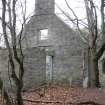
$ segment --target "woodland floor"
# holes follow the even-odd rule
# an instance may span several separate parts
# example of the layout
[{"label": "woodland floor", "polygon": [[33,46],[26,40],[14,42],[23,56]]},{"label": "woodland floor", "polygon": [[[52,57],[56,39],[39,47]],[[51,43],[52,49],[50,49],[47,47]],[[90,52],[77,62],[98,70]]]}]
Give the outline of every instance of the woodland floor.
[{"label": "woodland floor", "polygon": [[[93,88],[95,89],[90,88],[92,89],[84,89],[80,87],[75,86],[69,87],[71,86],[64,86],[56,85],[53,85],[49,86],[46,88],[42,88],[44,87],[34,90],[32,90],[28,92],[24,92],[23,95],[24,100],[25,104],[25,105],[105,105],[105,92],[101,90],[97,89]],[[86,103],[88,104],[79,104],[81,103]],[[66,103],[71,103],[69,104],[64,104]],[[89,101],[91,103],[89,104],[88,103]]]}]

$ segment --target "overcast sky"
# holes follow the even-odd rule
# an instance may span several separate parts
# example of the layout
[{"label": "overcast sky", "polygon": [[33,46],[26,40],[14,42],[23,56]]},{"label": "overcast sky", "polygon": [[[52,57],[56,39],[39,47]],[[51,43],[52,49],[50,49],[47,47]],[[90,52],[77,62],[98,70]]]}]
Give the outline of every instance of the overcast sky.
[{"label": "overcast sky", "polygon": [[[79,18],[79,19],[83,19],[86,18],[85,8],[84,7],[84,0],[67,0],[70,6],[74,11]],[[72,15],[70,11],[67,7],[65,3],[65,0],[55,0],[55,3],[66,12],[68,12],[71,17]],[[35,0],[26,0],[27,2],[27,14],[30,14],[34,11],[35,7]],[[100,0],[92,0],[94,1],[96,6],[99,8],[101,7],[99,7],[100,5]],[[66,20],[68,21],[64,21],[68,24],[72,24],[66,19],[68,18],[64,18],[64,17],[61,19]],[[56,8],[55,11],[57,13],[61,13],[61,12],[58,8],[54,7]],[[100,16],[99,11],[98,9],[98,13],[97,11],[99,18]],[[100,17],[99,19],[99,24],[100,22]],[[61,14],[60,17],[62,17]],[[1,16],[1,11],[0,14]],[[19,0],[21,1],[23,0]],[[1,33],[1,29],[0,31]]]},{"label": "overcast sky", "polygon": [[[81,17],[84,17],[85,13],[84,15],[85,11],[85,10],[84,8],[83,10],[84,6],[83,0],[67,0],[70,6],[74,9],[75,9],[75,11],[77,14],[78,15]],[[27,8],[28,12],[32,13],[30,12],[34,11],[35,5],[35,0],[27,0]],[[67,10],[68,10],[66,5],[65,4],[65,0],[55,0],[55,3],[59,5],[62,9]],[[60,12],[56,7],[56,11],[55,12],[59,13]]]},{"label": "overcast sky", "polygon": [[[73,10],[79,18],[79,19],[83,19],[87,17],[86,16],[84,5],[84,0],[67,0],[68,3]],[[66,0],[55,0],[55,2],[58,6],[59,4],[59,7],[63,9],[65,12],[69,13],[69,14],[72,18],[72,12],[71,14],[70,9],[68,9],[66,4],[65,1]],[[27,14],[30,14],[34,11],[35,7],[35,0],[26,0],[27,2]],[[100,0],[92,0],[95,2],[96,6],[100,6]],[[59,13],[63,13],[55,6],[55,12],[61,16]],[[98,11],[98,17],[100,15]],[[21,1],[23,0],[19,0]],[[1,15],[1,11],[0,13]]]},{"label": "overcast sky", "polygon": [[[84,6],[84,0],[67,0],[70,6],[74,11],[79,18],[79,19],[83,19],[86,18],[86,14]],[[72,17],[72,14],[69,9],[68,9],[66,4],[65,1],[66,0],[55,0],[55,3],[61,7],[59,8],[61,8],[66,12],[70,14]],[[35,4],[35,0],[27,0],[27,11],[28,13],[32,13],[33,10],[34,12]],[[99,8],[100,4],[100,0],[92,0],[94,1],[96,6]],[[55,11],[56,13],[61,13],[61,12],[55,5]],[[65,21],[66,22],[69,24],[69,22],[66,17],[65,19],[64,16],[63,19],[68,21]],[[63,16],[61,15],[59,14],[60,18],[61,17]],[[100,15],[98,11],[98,17]]]},{"label": "overcast sky", "polygon": [[[86,14],[85,9],[84,0],[67,0],[67,1],[69,5],[73,10],[76,14],[79,19],[85,19],[86,18]],[[73,17],[72,13],[71,13],[69,8],[68,10],[67,4],[66,6],[65,0],[55,0],[55,4],[59,5],[59,7],[63,9],[67,14],[68,12],[70,16]],[[33,11],[34,13],[35,7],[35,0],[26,0],[27,2],[27,13],[28,15],[32,13]],[[55,5],[55,10],[56,14],[60,14],[57,16],[60,16],[67,24],[71,24],[71,23],[68,18],[67,20],[67,17],[65,17],[60,13],[62,13]],[[98,6],[99,9],[101,7],[99,7],[100,5],[100,0],[92,0],[94,1],[96,6]],[[100,16],[99,11],[98,9],[98,13],[97,11],[98,15],[99,16]],[[21,16],[19,13],[19,18]],[[100,23],[100,19],[99,17],[99,21]],[[19,0],[21,1],[23,0]],[[0,13],[1,15],[1,11]],[[18,10],[19,12],[19,9]]]},{"label": "overcast sky", "polygon": [[[86,15],[85,13],[84,4],[83,0],[67,0],[70,6],[74,11],[76,14],[80,19],[84,19]],[[70,13],[70,9],[68,9],[66,4],[65,1],[66,0],[55,0],[55,4],[57,4],[58,6],[59,4],[59,7],[63,9],[65,12],[69,13],[71,17],[73,17],[71,11]],[[31,11],[34,11],[35,5],[35,0],[27,0],[27,10],[28,14],[33,12]],[[57,16],[60,16],[67,24],[71,24],[71,22],[66,18],[68,17],[64,17],[64,15],[58,13],[62,13],[57,7],[56,5],[55,6],[55,10],[56,14],[60,14]]]}]

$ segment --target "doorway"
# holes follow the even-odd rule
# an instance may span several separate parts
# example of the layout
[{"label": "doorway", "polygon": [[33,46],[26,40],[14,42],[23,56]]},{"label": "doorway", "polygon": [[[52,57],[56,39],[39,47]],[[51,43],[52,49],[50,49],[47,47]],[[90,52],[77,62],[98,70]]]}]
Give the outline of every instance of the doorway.
[{"label": "doorway", "polygon": [[48,81],[52,81],[53,79],[53,56],[47,55],[46,58],[46,78]]}]

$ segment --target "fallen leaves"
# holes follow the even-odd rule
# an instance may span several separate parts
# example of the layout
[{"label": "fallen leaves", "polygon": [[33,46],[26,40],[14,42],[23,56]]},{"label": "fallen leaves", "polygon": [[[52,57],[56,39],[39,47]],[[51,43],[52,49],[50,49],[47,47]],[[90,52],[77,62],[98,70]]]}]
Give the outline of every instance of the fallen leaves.
[{"label": "fallen leaves", "polygon": [[[38,91],[35,90],[27,92],[24,93],[23,96],[25,104],[26,105],[64,105],[64,103],[80,103],[91,102],[91,104],[83,104],[86,105],[93,105],[92,102],[95,103],[101,103],[99,104],[104,105],[105,103],[105,92],[102,91],[98,89],[84,89],[80,87],[74,86],[75,87],[64,86],[52,85],[44,89],[43,88]],[[40,96],[40,91],[42,95],[43,94],[41,98]],[[38,93],[39,91],[39,95]]]}]

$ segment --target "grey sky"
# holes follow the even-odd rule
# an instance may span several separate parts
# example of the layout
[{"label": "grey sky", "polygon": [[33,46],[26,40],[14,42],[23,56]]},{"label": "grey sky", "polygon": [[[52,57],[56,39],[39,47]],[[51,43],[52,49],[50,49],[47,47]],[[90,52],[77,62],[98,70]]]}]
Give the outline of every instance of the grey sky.
[{"label": "grey sky", "polygon": [[[70,6],[74,11],[76,14],[80,19],[84,19],[86,15],[85,13],[84,4],[83,0],[67,0]],[[59,7],[63,9],[65,12],[69,13],[71,17],[73,17],[72,13],[70,11],[67,7],[66,2],[65,4],[65,0],[55,0],[55,2],[58,6],[59,4]],[[31,11],[34,11],[35,5],[35,0],[27,0],[27,10],[28,14],[33,12]],[[63,20],[67,20],[65,22],[69,24],[71,24],[69,20],[68,22],[68,19],[61,14],[60,14],[58,13],[61,13],[61,12],[55,5],[55,11]]]},{"label": "grey sky", "polygon": [[[87,17],[86,16],[84,5],[84,0],[67,0],[70,6],[74,11],[79,18],[79,19],[83,19]],[[70,16],[72,16],[72,14],[68,8],[67,7],[65,3],[65,0],[55,0],[55,3],[61,7],[59,8],[62,8],[65,12],[69,13]],[[35,6],[35,0],[27,0],[27,14],[31,14],[34,10]],[[100,5],[100,0],[93,0],[98,8],[101,8],[99,7]],[[58,8],[56,8],[55,11],[57,13],[61,13],[61,10],[60,12]],[[100,22],[100,14],[98,9],[97,8],[98,13],[97,11],[99,18],[99,24]],[[68,23],[66,24],[71,24],[68,20],[64,22]],[[67,20],[65,19],[68,19],[63,17],[62,19]],[[18,25],[18,29],[20,27],[19,23]],[[0,10],[0,14],[1,16],[1,12]],[[61,14],[60,17],[62,17]],[[0,30],[1,29],[3,28],[0,28]],[[0,31],[1,33],[1,30]]]},{"label": "grey sky", "polygon": [[[71,8],[75,9],[76,14],[80,16],[80,17],[84,17],[85,9],[81,9],[85,7],[84,6],[83,0],[67,0],[69,4],[71,7]],[[34,12],[35,4],[35,0],[27,0],[27,10],[30,14],[33,10]],[[67,7],[65,3],[65,0],[55,0],[55,3],[59,5],[62,9],[68,11]],[[59,13],[60,12],[56,7],[56,11],[55,12]]]},{"label": "grey sky", "polygon": [[[86,16],[84,4],[84,0],[67,0],[70,6],[74,11],[79,18],[79,19],[83,19],[87,17]],[[65,0],[55,0],[55,2],[58,6],[59,4],[59,7],[63,9],[65,12],[69,13],[70,16],[73,17],[72,13],[70,11],[67,7],[66,2],[65,4]],[[33,10],[34,12],[35,4],[35,0],[27,0],[27,11],[28,13],[32,13]],[[94,1],[96,6],[99,8],[100,4],[100,0],[92,0]],[[61,13],[61,11],[55,6],[56,9],[55,10],[56,13]],[[63,19],[66,20],[68,19],[66,18],[64,18],[64,16],[60,15],[58,16],[63,17]],[[97,11],[99,17],[100,14],[99,13],[99,10],[97,10],[98,12]],[[64,21],[67,22],[69,25],[69,21]]]}]

